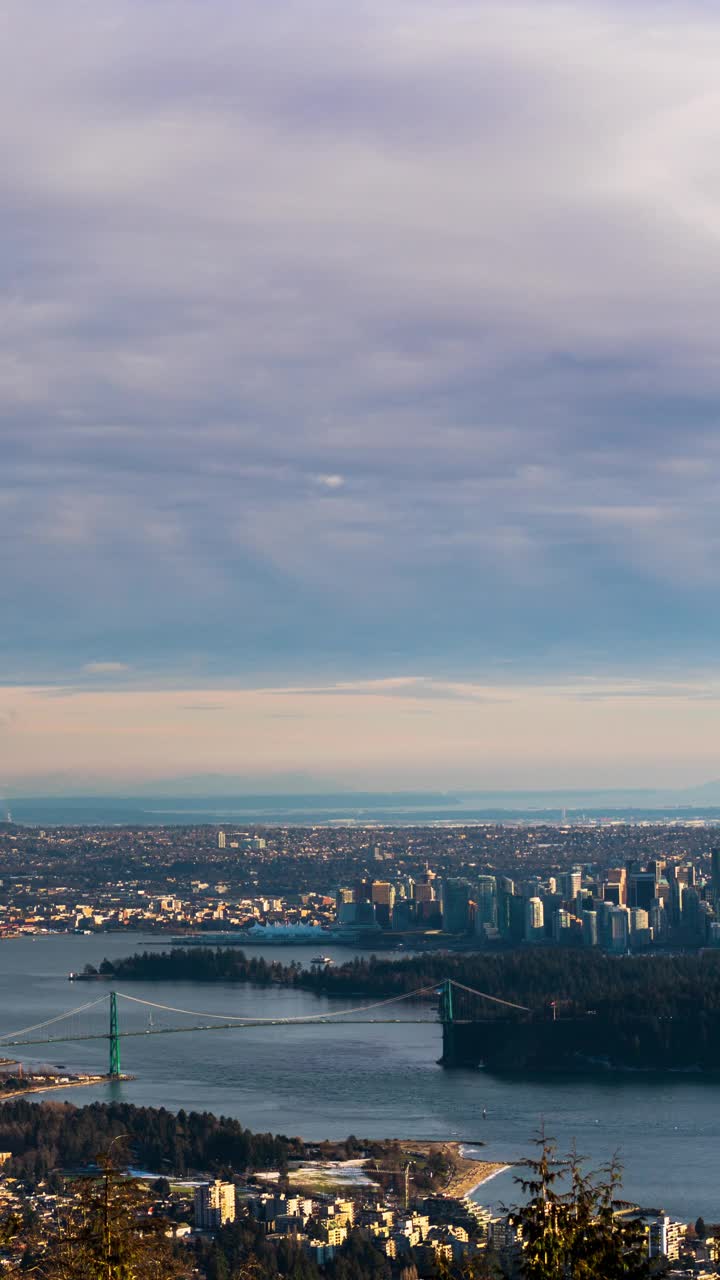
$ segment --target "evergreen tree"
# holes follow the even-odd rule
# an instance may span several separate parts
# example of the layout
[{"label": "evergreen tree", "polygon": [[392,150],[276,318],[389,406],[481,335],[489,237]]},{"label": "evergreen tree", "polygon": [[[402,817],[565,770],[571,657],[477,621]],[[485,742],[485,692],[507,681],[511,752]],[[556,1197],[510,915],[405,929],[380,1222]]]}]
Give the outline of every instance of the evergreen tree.
[{"label": "evergreen tree", "polygon": [[174,1255],[172,1244],[165,1234],[166,1222],[148,1216],[146,1195],[138,1183],[120,1173],[107,1156],[100,1162],[100,1173],[77,1180],[73,1187],[75,1194],[44,1248],[36,1252],[34,1272],[45,1280],[186,1280],[192,1269]]},{"label": "evergreen tree", "polygon": [[528,1200],[511,1214],[511,1219],[521,1232],[523,1249],[519,1267],[526,1280],[643,1280],[649,1273],[643,1228],[637,1221],[620,1219],[613,1210],[613,1200],[621,1182],[621,1170],[616,1160],[596,1173],[586,1173],[576,1152],[559,1158],[555,1144],[543,1136],[537,1141],[540,1149],[537,1159],[528,1161],[529,1176],[516,1178]]}]

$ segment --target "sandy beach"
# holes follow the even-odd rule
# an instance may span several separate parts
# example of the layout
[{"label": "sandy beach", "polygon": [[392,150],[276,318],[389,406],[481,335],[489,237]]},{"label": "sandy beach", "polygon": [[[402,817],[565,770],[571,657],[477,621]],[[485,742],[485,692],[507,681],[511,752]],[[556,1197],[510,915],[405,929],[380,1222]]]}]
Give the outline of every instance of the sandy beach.
[{"label": "sandy beach", "polygon": [[407,1158],[411,1160],[413,1150],[427,1156],[437,1152],[442,1153],[454,1169],[443,1185],[437,1188],[438,1193],[448,1197],[461,1198],[469,1195],[473,1190],[509,1167],[508,1163],[487,1161],[472,1159],[463,1154],[465,1144],[457,1141],[448,1141],[426,1142],[411,1141],[403,1145]]},{"label": "sandy beach", "polygon": [[469,1167],[459,1172],[451,1180],[444,1192],[445,1195],[460,1198],[470,1195],[476,1188],[510,1167],[510,1164],[482,1161],[470,1160],[465,1162]]}]

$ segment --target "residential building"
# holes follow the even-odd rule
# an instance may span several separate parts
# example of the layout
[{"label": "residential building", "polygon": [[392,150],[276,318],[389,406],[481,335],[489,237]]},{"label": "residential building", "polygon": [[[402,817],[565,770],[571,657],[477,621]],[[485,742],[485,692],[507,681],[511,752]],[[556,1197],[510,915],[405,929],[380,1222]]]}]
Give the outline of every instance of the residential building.
[{"label": "residential building", "polygon": [[206,1230],[214,1230],[228,1222],[234,1222],[236,1215],[236,1201],[234,1184],[217,1179],[211,1183],[202,1183],[195,1189],[195,1217],[196,1227]]}]

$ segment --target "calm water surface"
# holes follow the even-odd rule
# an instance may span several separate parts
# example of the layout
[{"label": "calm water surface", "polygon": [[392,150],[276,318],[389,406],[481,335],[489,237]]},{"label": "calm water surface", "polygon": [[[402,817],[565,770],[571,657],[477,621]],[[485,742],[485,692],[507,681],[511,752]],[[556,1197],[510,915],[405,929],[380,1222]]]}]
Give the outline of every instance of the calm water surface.
[{"label": "calm water surface", "polygon": [[[312,1026],[251,1028],[190,1035],[146,1035],[147,1031],[184,1022],[183,1016],[122,1005],[121,1025],[140,1034],[122,1041],[123,1066],[135,1080],[57,1095],[77,1103],[115,1098],[144,1105],[206,1110],[237,1117],[246,1127],[316,1138],[355,1135],[442,1138],[484,1142],[483,1158],[503,1160],[522,1159],[541,1122],[565,1150],[573,1143],[597,1165],[618,1151],[625,1168],[624,1195],[647,1206],[662,1207],[682,1217],[720,1220],[720,1183],[717,1160],[720,1131],[720,1083],[690,1076],[509,1081],[472,1071],[445,1072],[437,1063],[441,1047],[439,1025]],[[67,972],[156,943],[158,939],[137,934],[24,938],[0,942],[0,1032],[12,1032],[106,993],[106,984],[68,983]],[[129,994],[185,1009],[262,1017],[299,1016],[338,1008],[334,1002],[300,992],[263,990],[228,984],[126,984]],[[106,1070],[107,1041],[99,1040],[23,1050],[24,1061],[43,1061]],[[512,1175],[506,1173],[489,1183],[478,1199],[513,1201]],[[314,952],[303,948],[254,947],[252,952],[307,963]],[[83,1016],[100,1033],[106,1029],[106,1007]],[[418,1017],[417,1010],[399,1005],[391,1016]],[[329,946],[326,953],[341,961],[350,953]]]}]

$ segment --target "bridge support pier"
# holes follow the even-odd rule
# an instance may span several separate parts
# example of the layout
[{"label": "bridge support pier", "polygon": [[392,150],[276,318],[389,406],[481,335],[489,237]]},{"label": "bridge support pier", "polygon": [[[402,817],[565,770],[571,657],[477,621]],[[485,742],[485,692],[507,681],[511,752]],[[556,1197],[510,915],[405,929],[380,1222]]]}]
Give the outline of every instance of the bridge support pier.
[{"label": "bridge support pier", "polygon": [[117,995],[115,991],[110,991],[109,1048],[109,1078],[119,1079],[121,1074],[120,1043],[117,1004]]}]

